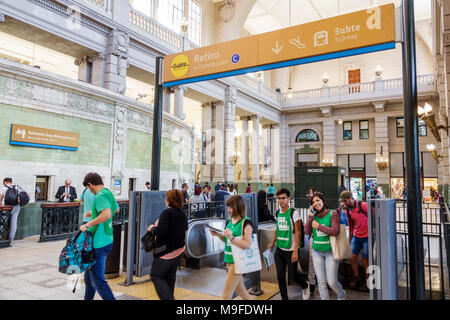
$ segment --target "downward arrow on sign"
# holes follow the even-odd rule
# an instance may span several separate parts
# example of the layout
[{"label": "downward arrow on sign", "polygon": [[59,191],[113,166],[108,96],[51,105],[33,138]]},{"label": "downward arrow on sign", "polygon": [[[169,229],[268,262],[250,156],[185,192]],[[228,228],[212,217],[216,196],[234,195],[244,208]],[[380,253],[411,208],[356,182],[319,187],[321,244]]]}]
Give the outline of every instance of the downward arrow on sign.
[{"label": "downward arrow on sign", "polygon": [[279,44],[277,40],[276,42],[276,48],[271,48],[272,50],[275,54],[279,54],[279,53],[283,48],[283,46],[279,47]]}]

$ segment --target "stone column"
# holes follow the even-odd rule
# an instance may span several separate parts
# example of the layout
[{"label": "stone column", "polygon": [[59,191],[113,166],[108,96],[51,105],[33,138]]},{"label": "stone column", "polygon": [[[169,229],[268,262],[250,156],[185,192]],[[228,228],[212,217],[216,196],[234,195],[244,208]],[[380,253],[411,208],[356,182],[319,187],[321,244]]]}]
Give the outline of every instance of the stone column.
[{"label": "stone column", "polygon": [[262,161],[263,163],[262,172],[262,178],[264,182],[270,182],[271,178],[271,135],[270,137],[271,131],[271,127],[270,125],[266,125],[262,127],[263,131],[263,148],[262,153],[263,157]]},{"label": "stone column", "polygon": [[[384,196],[389,198],[390,194],[390,172],[389,165],[390,167],[389,158],[389,145],[388,122],[388,115],[383,112],[383,113],[375,116],[375,132],[376,154],[376,158],[380,158],[387,159],[388,165],[386,169],[380,170],[377,164],[376,174],[377,172],[377,184],[382,187]],[[382,149],[382,154],[380,153]]]},{"label": "stone column", "polygon": [[127,33],[113,29],[108,36],[107,43],[105,73],[105,88],[125,95],[126,87],[126,74],[128,66],[128,57],[129,37]]},{"label": "stone column", "polygon": [[271,164],[270,170],[271,178],[272,182],[276,183],[280,183],[281,181],[281,137],[280,124],[276,124],[272,126],[271,143],[272,154],[271,155]]},{"label": "stone column", "polygon": [[290,155],[289,151],[290,139],[289,131],[289,127],[286,120],[286,116],[282,114],[280,127],[279,131],[280,141],[280,181],[283,185],[283,183],[289,183],[291,179],[290,178],[290,170],[291,168],[289,155]]},{"label": "stone column", "polygon": [[[438,67],[439,72],[438,85],[440,104],[439,109],[435,105],[436,111],[441,116],[449,116],[450,100],[450,5],[449,1],[437,1],[439,17],[440,22],[437,30],[440,34],[438,47],[443,45],[437,53]],[[437,150],[445,157],[439,161],[443,164],[439,166],[439,174],[442,175],[441,179],[442,184],[440,190],[444,196],[447,202],[450,198],[450,169],[448,165],[450,154],[450,140],[444,130],[440,130],[441,140],[441,145],[437,144]],[[442,66],[442,62],[439,63],[440,57],[443,61],[443,69]]]},{"label": "stone column", "polygon": [[258,182],[261,180],[260,177],[260,170],[259,166],[260,158],[260,143],[259,136],[260,128],[259,130],[260,120],[260,116],[251,116],[252,124],[252,163],[251,161],[252,169],[252,176],[251,178],[252,182]]},{"label": "stone column", "polygon": [[163,111],[169,113],[170,113],[171,101],[171,88],[163,88]]},{"label": "stone column", "polygon": [[102,87],[104,86],[104,82],[105,54],[101,53],[95,55],[85,56],[75,59],[74,64],[78,66],[78,80],[83,82],[90,83],[97,86]]},{"label": "stone column", "polygon": [[235,125],[235,114],[236,106],[237,88],[230,86],[225,89],[224,116],[224,178],[227,183],[234,183],[234,167],[232,163],[233,157],[235,153],[235,141],[234,137]]},{"label": "stone column", "polygon": [[214,171],[213,181],[217,182],[220,181],[224,182],[224,122],[225,118],[224,109],[224,104],[222,101],[213,103],[213,159],[213,173]]},{"label": "stone column", "polygon": [[183,103],[184,93],[187,89],[186,87],[180,86],[176,86],[174,90],[174,116],[175,116],[180,119],[183,120],[187,117],[186,116],[183,112]]},{"label": "stone column", "polygon": [[[126,149],[127,133],[127,108],[116,103],[115,112],[115,118],[114,122],[112,135],[113,135],[112,143],[111,162],[111,186],[114,187],[114,178],[123,178],[123,172],[125,168]],[[128,196],[127,191],[127,183],[122,180],[122,184],[121,194],[116,196],[119,198]]]},{"label": "stone column", "polygon": [[334,119],[331,118],[332,112],[331,107],[322,107],[321,110],[323,117],[323,151],[322,160],[326,159],[327,160],[333,160],[333,166],[337,166],[336,147],[336,125]]},{"label": "stone column", "polygon": [[212,133],[213,135],[212,126],[212,117],[213,119],[212,110],[212,103],[206,103],[202,105],[202,123],[203,145],[203,159],[201,175],[201,181],[212,181]]},{"label": "stone column", "polygon": [[242,134],[241,138],[242,140],[241,147],[242,145],[241,154],[241,159],[242,164],[241,168],[242,168],[240,181],[248,183],[249,177],[249,131],[248,124],[249,118],[247,117],[243,117],[242,119],[241,117],[242,125]]}]

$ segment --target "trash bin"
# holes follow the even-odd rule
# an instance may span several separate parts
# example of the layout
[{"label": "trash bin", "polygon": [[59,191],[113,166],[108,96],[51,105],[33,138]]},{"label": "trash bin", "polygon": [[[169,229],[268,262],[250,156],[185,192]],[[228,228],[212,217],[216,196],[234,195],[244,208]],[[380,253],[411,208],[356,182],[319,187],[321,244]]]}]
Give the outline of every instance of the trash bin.
[{"label": "trash bin", "polygon": [[105,265],[105,279],[111,279],[119,277],[120,271],[120,264],[121,242],[121,238],[122,224],[113,224],[113,242],[112,249],[110,253],[107,257]]}]

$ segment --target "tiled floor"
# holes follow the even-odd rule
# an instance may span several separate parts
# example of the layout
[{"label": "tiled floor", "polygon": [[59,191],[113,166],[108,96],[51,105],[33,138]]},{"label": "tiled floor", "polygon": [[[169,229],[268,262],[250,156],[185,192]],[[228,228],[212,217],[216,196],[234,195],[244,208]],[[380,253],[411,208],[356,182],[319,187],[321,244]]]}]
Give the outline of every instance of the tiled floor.
[{"label": "tiled floor", "polygon": [[[84,285],[80,283],[77,287],[76,293],[72,293],[75,283],[69,276],[59,273],[57,268],[59,255],[65,244],[65,240],[59,241],[38,243],[39,235],[21,240],[15,241],[13,245],[8,248],[0,249],[0,300],[83,300],[84,294]],[[115,298],[119,300],[132,299],[134,298],[114,291]],[[95,300],[101,300],[97,293]]]},{"label": "tiled floor", "polygon": [[[79,282],[75,293],[71,293],[75,284],[75,278],[58,272],[58,260],[60,252],[65,244],[65,240],[61,241],[38,243],[39,235],[21,240],[15,241],[12,247],[0,249],[0,300],[82,300],[84,295],[84,285]],[[188,268],[178,271],[176,286],[183,290],[195,291],[203,295],[212,295],[220,298],[227,273],[222,269],[210,268],[195,270]],[[121,290],[128,294],[115,291],[114,296],[119,300],[140,299],[140,295],[133,296],[132,290]],[[347,291],[348,300],[369,300],[369,294],[361,292]],[[289,297],[293,300],[302,300],[300,287],[288,286]],[[272,297],[271,300],[281,300],[277,286],[270,284],[270,289],[266,290],[269,295],[265,299]],[[316,300],[320,299],[317,289],[315,294],[310,300]],[[330,298],[337,299],[331,291]],[[101,299],[97,293],[95,300]],[[185,297],[182,299],[189,299],[193,297]],[[276,291],[271,287],[276,287]]]}]

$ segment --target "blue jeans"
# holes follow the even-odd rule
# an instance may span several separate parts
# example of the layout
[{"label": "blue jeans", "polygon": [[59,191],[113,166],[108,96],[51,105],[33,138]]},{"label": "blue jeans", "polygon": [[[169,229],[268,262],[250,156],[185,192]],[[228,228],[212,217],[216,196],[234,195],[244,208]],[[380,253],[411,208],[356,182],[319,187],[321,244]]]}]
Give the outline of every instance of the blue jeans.
[{"label": "blue jeans", "polygon": [[313,249],[312,254],[314,269],[319,287],[320,296],[322,300],[329,300],[329,294],[327,286],[327,283],[336,294],[338,299],[344,299],[346,296],[341,284],[338,281],[338,271],[339,261],[334,258],[332,251],[317,251]]},{"label": "blue jeans", "polygon": [[353,235],[351,242],[351,246],[352,252],[354,255],[358,255],[360,252],[362,248],[363,251],[362,256],[364,259],[368,259],[368,238],[358,238],[354,236]]},{"label": "blue jeans", "polygon": [[85,295],[84,300],[93,300],[96,292],[97,291],[103,300],[115,300],[112,292],[109,286],[104,277],[105,269],[105,263],[106,259],[112,248],[112,244],[111,244],[101,248],[94,249],[95,259],[96,263],[87,270],[85,271],[84,280],[86,288],[85,289]]}]

